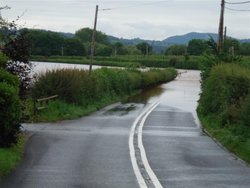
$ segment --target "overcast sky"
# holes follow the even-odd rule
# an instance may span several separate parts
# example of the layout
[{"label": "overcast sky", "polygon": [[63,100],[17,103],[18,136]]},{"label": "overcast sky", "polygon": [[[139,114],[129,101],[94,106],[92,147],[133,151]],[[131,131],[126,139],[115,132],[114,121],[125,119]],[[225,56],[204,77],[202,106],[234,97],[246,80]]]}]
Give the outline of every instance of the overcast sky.
[{"label": "overcast sky", "polygon": [[[126,38],[134,38],[139,37],[145,39],[158,40],[162,40],[170,36],[185,34],[189,32],[213,32],[217,33],[220,11],[220,0],[168,0],[164,1],[150,0],[1,0],[0,7],[7,5],[12,9],[1,11],[2,17],[11,20],[15,19],[19,16],[23,15],[18,23],[29,28],[36,28],[56,31],[69,32],[73,33],[77,30],[84,27],[88,27],[92,28],[94,19],[95,7],[98,3],[100,9],[98,17],[97,29],[109,35]],[[250,38],[250,11],[234,11],[226,9],[225,16],[225,24],[228,28],[228,35],[239,38]],[[250,3],[241,5],[227,5],[228,8],[243,10],[250,10]],[[245,0],[228,0],[228,2],[241,2]],[[111,8],[111,10],[102,11],[101,9]]]}]

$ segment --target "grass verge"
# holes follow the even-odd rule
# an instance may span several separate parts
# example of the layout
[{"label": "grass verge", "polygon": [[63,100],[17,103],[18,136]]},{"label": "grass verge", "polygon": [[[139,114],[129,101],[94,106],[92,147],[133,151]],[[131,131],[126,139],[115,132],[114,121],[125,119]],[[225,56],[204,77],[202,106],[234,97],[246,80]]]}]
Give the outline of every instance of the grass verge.
[{"label": "grass verge", "polygon": [[199,114],[199,118],[202,124],[203,128],[205,128],[209,133],[212,137],[213,137],[232,153],[233,153],[245,161],[249,164],[250,164],[250,129],[247,127],[243,125],[232,125],[225,127],[221,127],[216,117],[207,117]]},{"label": "grass verge", "polygon": [[86,106],[67,103],[61,100],[51,101],[48,106],[47,109],[40,112],[34,117],[33,121],[38,122],[54,122],[63,120],[67,120],[79,118],[90,114],[108,105],[121,100],[125,97],[123,96],[124,97],[119,97],[105,98],[98,101],[93,102],[93,103]]},{"label": "grass verge", "polygon": [[23,155],[24,150],[27,139],[24,134],[20,134],[18,140],[17,144],[9,148],[0,148],[0,179],[1,179],[11,172],[17,165],[21,160]]}]

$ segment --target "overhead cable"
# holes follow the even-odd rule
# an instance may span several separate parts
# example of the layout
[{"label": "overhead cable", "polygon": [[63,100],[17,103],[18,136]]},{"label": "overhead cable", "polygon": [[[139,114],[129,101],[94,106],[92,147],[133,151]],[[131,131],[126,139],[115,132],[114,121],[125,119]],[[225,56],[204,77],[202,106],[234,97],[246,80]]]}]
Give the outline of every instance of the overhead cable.
[{"label": "overhead cable", "polygon": [[141,4],[128,6],[118,7],[109,8],[99,9],[101,11],[106,11],[120,9],[124,9],[137,7],[151,5],[161,3],[165,3],[169,1],[170,0],[166,0],[164,1],[159,1],[153,2],[143,3]]},{"label": "overhead cable", "polygon": [[236,9],[225,7],[225,9],[233,11],[246,12],[250,12],[250,9]]},{"label": "overhead cable", "polygon": [[250,3],[250,1],[236,2],[227,2],[227,1],[224,3],[229,4],[246,4]]}]

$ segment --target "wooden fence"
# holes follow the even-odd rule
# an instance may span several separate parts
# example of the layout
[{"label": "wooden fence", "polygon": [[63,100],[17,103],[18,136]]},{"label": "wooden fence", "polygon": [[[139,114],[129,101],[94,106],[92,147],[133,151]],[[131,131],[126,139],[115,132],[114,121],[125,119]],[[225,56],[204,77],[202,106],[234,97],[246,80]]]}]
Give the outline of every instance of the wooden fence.
[{"label": "wooden fence", "polygon": [[58,95],[52,95],[54,96],[46,97],[47,98],[34,99],[34,116],[37,112],[38,111],[39,111],[47,108],[49,101],[59,97]]}]

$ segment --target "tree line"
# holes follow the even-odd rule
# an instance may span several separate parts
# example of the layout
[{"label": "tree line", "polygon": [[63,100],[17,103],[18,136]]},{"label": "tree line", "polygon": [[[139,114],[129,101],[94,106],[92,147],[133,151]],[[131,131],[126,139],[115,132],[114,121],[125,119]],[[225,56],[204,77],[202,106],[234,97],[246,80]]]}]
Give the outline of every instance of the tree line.
[{"label": "tree line", "polygon": [[[88,56],[90,51],[92,36],[92,29],[88,28],[83,28],[76,31],[75,34],[69,35],[63,33],[43,30],[35,29],[22,29],[26,31],[27,38],[30,44],[30,55],[53,56]],[[153,47],[146,42],[142,42],[136,45],[125,45],[121,42],[111,43],[107,35],[103,32],[97,31],[96,36],[96,41],[95,56],[105,56],[128,55],[148,55],[153,54]],[[190,55],[197,56],[201,55],[210,50],[208,45],[209,40],[193,39],[186,45],[178,44],[167,47],[165,51],[162,52],[166,55]],[[250,56],[250,43],[241,43],[237,40],[232,38],[227,38],[224,43],[224,51],[230,51],[236,55],[243,55]]]},{"label": "tree line", "polygon": [[[188,45],[173,45],[166,49],[165,54],[168,55],[183,55],[187,54],[195,56],[198,56],[203,54],[211,50],[210,47],[209,42],[212,40],[204,40],[198,39],[194,39],[189,41]],[[249,56],[250,54],[250,43],[241,43],[236,39],[234,39],[229,37],[224,40],[223,49],[223,51],[226,53],[230,53],[233,55],[242,55]]]},{"label": "tree line", "polygon": [[[35,55],[50,56],[54,55],[69,56],[86,56],[89,54],[91,45],[92,35],[92,29],[88,28],[83,28],[76,31],[74,35],[70,36],[66,35],[67,34],[57,32],[41,30],[33,29],[27,29],[27,37],[29,41],[31,46],[30,51],[31,55]],[[145,50],[135,46],[126,46],[119,42],[112,44],[110,43],[107,35],[97,30],[96,37],[96,42],[95,55],[98,56],[124,55],[128,54],[131,55],[138,55],[144,53]]]}]

